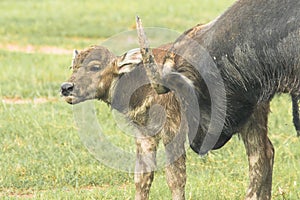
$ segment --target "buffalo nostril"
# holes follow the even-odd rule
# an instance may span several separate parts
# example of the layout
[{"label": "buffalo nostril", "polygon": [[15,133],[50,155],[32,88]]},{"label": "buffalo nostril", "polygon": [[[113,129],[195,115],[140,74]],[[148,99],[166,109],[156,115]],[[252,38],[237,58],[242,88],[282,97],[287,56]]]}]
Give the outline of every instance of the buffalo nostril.
[{"label": "buffalo nostril", "polygon": [[73,91],[74,85],[75,84],[68,82],[64,82],[66,83],[62,83],[61,88],[61,94],[64,96],[68,96],[70,93],[71,92]]}]

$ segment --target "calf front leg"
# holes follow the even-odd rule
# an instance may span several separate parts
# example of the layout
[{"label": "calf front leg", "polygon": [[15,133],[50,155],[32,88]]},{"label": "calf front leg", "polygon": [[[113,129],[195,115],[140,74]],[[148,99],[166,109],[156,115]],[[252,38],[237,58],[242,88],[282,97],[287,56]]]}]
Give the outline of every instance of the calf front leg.
[{"label": "calf front leg", "polygon": [[149,193],[150,189],[154,176],[154,172],[156,169],[156,152],[159,139],[155,137],[145,136],[140,136],[136,138],[137,156],[135,171],[135,180],[136,192],[135,199],[138,200],[145,200],[149,199]]},{"label": "calf front leg", "polygon": [[274,156],[274,150],[273,146],[271,142],[267,136],[267,126],[269,107],[269,103],[261,105],[258,105],[249,120],[243,128],[241,134],[246,150],[248,156],[249,168],[249,174],[250,182],[246,196],[246,200],[266,200],[271,199],[272,180],[272,176]]}]

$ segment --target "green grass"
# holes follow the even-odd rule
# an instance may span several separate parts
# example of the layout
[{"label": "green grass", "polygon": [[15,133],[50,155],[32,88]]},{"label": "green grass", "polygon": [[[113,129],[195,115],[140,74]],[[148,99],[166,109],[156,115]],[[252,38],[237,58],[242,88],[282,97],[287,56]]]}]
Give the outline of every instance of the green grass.
[{"label": "green grass", "polygon": [[86,150],[82,144],[75,129],[71,106],[66,106],[64,102],[57,102],[57,103],[18,105],[12,105],[2,104],[0,108],[3,112],[0,121],[1,135],[0,148],[1,146],[0,167],[0,196],[4,195],[36,192],[38,196],[54,194],[54,190],[62,191],[77,190],[81,187],[86,189],[96,187],[105,188],[109,185],[122,185],[130,181],[131,177],[124,173],[111,170],[99,164]]},{"label": "green grass", "polygon": [[[1,134],[0,147],[0,196],[14,197],[18,195],[23,196],[30,194],[36,199],[132,199],[134,195],[133,175],[128,173],[112,169],[98,162],[84,147],[79,137],[74,123],[72,106],[66,105],[63,101],[43,104],[31,104],[19,105],[1,104],[0,128]],[[188,175],[188,181],[186,191],[188,199],[241,199],[244,195],[248,181],[247,174],[248,170],[246,157],[242,142],[235,136],[226,146],[219,151],[215,151],[205,158],[200,158],[188,149],[188,159],[187,163]],[[298,199],[300,194],[299,186],[300,174],[298,169],[300,160],[299,139],[295,137],[295,132],[291,123],[290,103],[288,97],[284,96],[274,100],[272,104],[272,112],[270,116],[270,135],[276,150],[273,187],[273,199]],[[134,142],[125,142],[129,136],[123,134],[117,127],[106,105],[95,102],[97,106],[98,116],[109,139],[114,141],[121,148],[126,149],[128,145],[134,150]],[[151,193],[151,199],[171,199],[165,180],[163,171],[159,170],[156,175]],[[284,195],[279,192],[280,188],[284,191]]]},{"label": "green grass", "polygon": [[[1,49],[0,56],[0,199],[17,199],[21,198],[50,199],[133,199],[134,191],[133,174],[110,168],[97,161],[84,146],[79,136],[74,119],[74,109],[58,98],[60,83],[66,80],[71,73],[68,69],[71,55],[29,54]],[[198,1],[194,0],[187,2],[182,0],[170,1],[155,0],[142,2],[138,1],[129,3],[115,0],[105,1],[37,0],[12,1],[2,0],[0,4],[0,45],[13,44],[24,46],[28,44],[41,46],[47,45],[70,49],[81,48],[101,42],[105,39],[120,32],[133,29],[135,15],[139,14],[142,18],[145,26],[167,27],[178,31],[182,31],[198,23],[209,21],[218,15],[234,1],[232,0],[208,0]],[[235,136],[223,149],[210,153],[208,157],[200,158],[189,149],[187,162],[188,178],[186,190],[187,199],[240,199],[244,197],[248,182],[248,171],[247,160],[242,142]],[[273,185],[273,199],[300,199],[300,144],[292,124],[290,99],[286,96],[274,98],[269,122],[269,133],[276,150]],[[101,103],[95,102],[97,115],[108,140],[113,144],[133,153],[135,148],[133,138],[122,133],[108,107]],[[167,186],[163,170],[159,170],[156,174],[151,192],[151,199],[171,199]],[[53,98],[57,101],[40,104],[4,104],[1,99],[18,97],[23,99],[46,98]]]},{"label": "green grass", "polygon": [[132,30],[135,23],[135,16],[140,15],[146,27],[162,27],[176,30],[181,32],[198,23],[205,23],[214,18],[233,2],[233,0],[204,0],[200,1],[194,0],[187,2],[183,0],[178,0],[174,1],[170,0],[162,1],[158,0],[146,1],[131,1],[129,4],[119,0],[104,0],[100,1],[96,0],[81,1],[67,0],[27,0],[19,1],[2,0],[0,3],[0,41],[4,43],[15,43],[41,45],[53,45],[72,49],[76,46],[81,48],[91,44],[95,44],[99,43],[106,38],[119,33],[123,31]]},{"label": "green grass", "polygon": [[70,67],[70,56],[62,55],[29,54],[20,53],[16,52],[8,52],[0,49],[0,86],[0,96],[9,97],[20,97],[24,98],[45,97],[57,97],[59,92],[60,83],[68,78],[70,74],[69,65]]}]

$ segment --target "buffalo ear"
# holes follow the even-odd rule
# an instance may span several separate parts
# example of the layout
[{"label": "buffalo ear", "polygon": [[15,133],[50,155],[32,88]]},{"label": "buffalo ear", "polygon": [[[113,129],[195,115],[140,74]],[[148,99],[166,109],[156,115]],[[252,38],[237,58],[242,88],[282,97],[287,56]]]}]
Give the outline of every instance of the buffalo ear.
[{"label": "buffalo ear", "polygon": [[135,48],[137,49],[133,49],[127,52],[122,56],[118,58],[117,59],[117,65],[119,74],[127,73],[132,71],[135,67],[137,65],[141,63],[142,63],[143,59],[142,60],[142,55],[139,48]]},{"label": "buffalo ear", "polygon": [[77,49],[74,49],[73,52],[72,60],[71,67],[75,66],[74,65],[75,60],[78,54],[79,54]]},{"label": "buffalo ear", "polygon": [[75,49],[73,51],[73,59],[76,58],[77,54],[78,56],[78,51],[79,50]]}]

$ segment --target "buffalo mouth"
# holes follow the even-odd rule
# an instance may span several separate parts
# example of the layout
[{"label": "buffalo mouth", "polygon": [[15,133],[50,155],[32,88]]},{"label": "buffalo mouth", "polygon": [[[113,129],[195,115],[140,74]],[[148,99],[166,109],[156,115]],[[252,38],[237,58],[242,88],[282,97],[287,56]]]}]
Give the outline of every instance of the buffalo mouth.
[{"label": "buffalo mouth", "polygon": [[71,92],[67,92],[67,93],[63,91],[61,91],[60,94],[61,96],[67,103],[72,104],[77,104],[86,100],[86,98],[76,95],[73,91]]},{"label": "buffalo mouth", "polygon": [[82,101],[77,100],[79,99],[75,97],[70,95],[71,96],[63,96],[64,99],[67,103],[72,104],[76,104]]},{"label": "buffalo mouth", "polygon": [[64,100],[68,103],[73,105],[76,104],[80,103],[85,101],[94,99],[94,98],[86,96],[87,97],[80,96],[76,96],[72,94],[71,94],[67,96],[63,96]]},{"label": "buffalo mouth", "polygon": [[[64,83],[62,83],[60,93],[61,96],[67,103],[72,104],[77,104],[88,100],[97,99],[96,96],[96,91],[94,91],[90,92],[90,91],[79,88],[76,88],[74,83],[66,82]],[[82,91],[84,92],[81,92]]]},{"label": "buffalo mouth", "polygon": [[76,94],[74,86],[75,86],[74,83],[69,82],[65,82],[61,84],[61,88],[60,93],[61,95],[67,103],[72,104],[76,104],[86,100],[87,99]]},{"label": "buffalo mouth", "polygon": [[66,102],[73,105],[83,102],[88,100],[95,99],[94,97],[86,96],[80,96],[73,94],[75,93],[71,93],[67,95],[65,95],[61,94],[61,95]]}]

